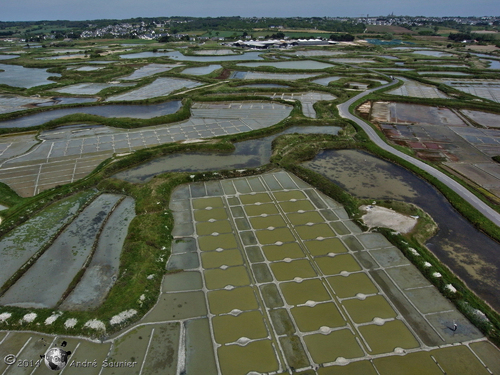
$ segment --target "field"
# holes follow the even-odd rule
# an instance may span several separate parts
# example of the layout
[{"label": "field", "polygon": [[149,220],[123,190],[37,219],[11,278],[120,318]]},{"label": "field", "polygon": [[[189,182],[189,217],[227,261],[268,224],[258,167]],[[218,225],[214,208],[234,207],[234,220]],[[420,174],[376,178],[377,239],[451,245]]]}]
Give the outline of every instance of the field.
[{"label": "field", "polygon": [[367,32],[380,33],[384,33],[405,34],[416,34],[416,32],[405,28],[400,26],[396,26],[376,25],[368,25],[367,28]]}]

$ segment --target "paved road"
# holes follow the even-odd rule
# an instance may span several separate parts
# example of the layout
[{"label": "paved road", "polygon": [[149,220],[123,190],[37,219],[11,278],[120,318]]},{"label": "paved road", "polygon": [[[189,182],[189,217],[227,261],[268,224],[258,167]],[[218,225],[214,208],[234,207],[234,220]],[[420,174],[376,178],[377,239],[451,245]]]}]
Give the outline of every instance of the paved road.
[{"label": "paved road", "polygon": [[481,212],[486,217],[498,226],[500,226],[500,214],[494,210],[461,185],[451,178],[429,165],[415,158],[405,154],[397,150],[382,140],[372,127],[365,122],[349,112],[349,106],[356,101],[374,91],[396,84],[399,81],[395,78],[392,82],[377,88],[369,90],[359,94],[347,101],[337,106],[340,116],[354,121],[363,129],[374,143],[383,149],[409,162],[430,174],[446,185]]}]

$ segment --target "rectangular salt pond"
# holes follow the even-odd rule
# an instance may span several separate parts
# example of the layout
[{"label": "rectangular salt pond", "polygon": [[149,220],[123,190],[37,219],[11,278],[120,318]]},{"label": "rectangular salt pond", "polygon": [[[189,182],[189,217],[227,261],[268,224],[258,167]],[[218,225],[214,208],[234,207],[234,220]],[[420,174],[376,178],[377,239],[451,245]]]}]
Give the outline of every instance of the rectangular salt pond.
[{"label": "rectangular salt pond", "polygon": [[60,77],[61,75],[57,73],[51,73],[47,72],[47,69],[33,68],[27,68],[20,66],[14,65],[0,64],[0,83],[15,87],[31,88],[37,86],[51,84],[55,82],[49,80],[49,77]]},{"label": "rectangular salt pond", "polygon": [[[193,212],[200,263],[185,276],[190,277],[201,272],[203,291],[206,295],[215,358],[222,374],[235,374],[281,372],[285,369],[321,366],[320,374],[343,372],[338,362],[339,356],[357,363],[370,360],[373,355],[384,354],[383,358],[394,358],[394,348],[412,349],[426,355],[435,370],[440,371],[427,353],[431,347],[482,338],[481,334],[472,326],[431,285],[397,285],[385,274],[403,269],[421,275],[398,250],[379,233],[363,233],[350,221],[341,206],[287,173],[277,172],[254,177],[197,183],[182,186],[174,191],[170,207],[176,212]],[[463,329],[461,338],[442,330],[446,322],[434,320],[437,312],[448,320],[455,319]],[[182,301],[177,279],[170,284],[166,279],[164,293],[172,299],[178,296],[178,304]],[[156,308],[155,316],[159,319],[172,316],[161,306]],[[351,373],[370,374],[376,370],[371,371],[355,371]],[[232,227],[240,230],[226,233]],[[246,228],[239,225],[246,220]],[[273,216],[261,216],[262,212]],[[411,298],[417,294],[423,298]]]},{"label": "rectangular salt pond", "polygon": [[454,56],[454,55],[450,53],[446,53],[438,51],[428,50],[414,50],[414,54],[418,54],[427,56],[438,57],[450,57]]},{"label": "rectangular salt pond", "polygon": [[496,60],[486,60],[490,65],[489,64],[488,69],[491,69],[500,70],[500,61]]},{"label": "rectangular salt pond", "polygon": [[388,94],[414,97],[425,98],[449,98],[448,96],[439,90],[435,86],[427,85],[423,84],[417,81],[415,81],[402,77],[396,77],[404,82],[404,85],[394,90],[388,92]]},{"label": "rectangular salt pond", "polygon": [[204,75],[209,74],[216,70],[221,68],[221,65],[215,64],[211,65],[199,67],[196,67],[184,69],[181,73],[183,74],[196,75]]},{"label": "rectangular salt pond", "polygon": [[481,98],[488,99],[500,103],[500,81],[496,80],[464,79],[451,80],[449,79],[442,78],[440,79],[436,79],[437,82],[441,82],[454,88],[461,91],[477,96]]},{"label": "rectangular salt pond", "polygon": [[9,94],[0,94],[0,114],[7,113],[24,110],[28,109],[27,105],[35,105],[50,101],[50,98],[25,97]]},{"label": "rectangular salt pond", "polygon": [[110,215],[99,237],[99,240],[93,258],[81,279],[72,292],[65,300],[61,306],[61,309],[80,310],[90,310],[98,307],[102,302],[114,283],[118,275],[120,256],[130,223],[135,216],[135,203],[134,199],[130,197],[126,197]]},{"label": "rectangular salt pond", "polygon": [[129,76],[121,78],[119,79],[124,80],[134,80],[139,79],[150,76],[170,70],[176,67],[183,66],[179,64],[148,64],[138,69]]},{"label": "rectangular salt pond", "polygon": [[500,128],[500,115],[492,113],[470,110],[460,110],[460,112],[473,120],[481,125],[487,127]]},{"label": "rectangular salt pond", "polygon": [[247,80],[256,79],[281,80],[296,80],[310,78],[318,75],[319,74],[305,73],[278,73],[256,72],[247,72],[235,71],[231,74],[230,79],[243,79]]},{"label": "rectangular salt pond", "polygon": [[54,91],[62,93],[86,95],[94,95],[105,89],[112,87],[123,87],[132,86],[135,84],[129,83],[79,83],[81,84],[76,84],[53,90]]},{"label": "rectangular salt pond", "polygon": [[103,194],[98,197],[88,206],[80,214],[57,238],[51,245],[11,288],[0,298],[0,302],[4,305],[13,305],[27,307],[54,307],[57,303],[77,273],[84,264],[92,250],[92,246],[100,229],[112,208],[122,196],[109,194]]},{"label": "rectangular salt pond", "polygon": [[0,287],[24,264],[38,251],[40,250],[51,237],[56,234],[58,230],[71,220],[78,211],[87,201],[93,197],[93,192],[87,191],[70,197],[51,205],[39,214],[14,229],[1,239],[0,244],[0,262],[2,265],[2,272],[0,272]]},{"label": "rectangular salt pond", "polygon": [[153,83],[139,88],[135,90],[114,96],[108,98],[107,101],[128,101],[139,100],[168,95],[173,92],[180,89],[185,88],[187,89],[196,87],[202,85],[202,83],[185,79],[173,78],[158,78]]},{"label": "rectangular salt pond", "polygon": [[14,55],[4,54],[0,54],[0,60],[5,60],[12,59],[20,57],[20,55]]},{"label": "rectangular salt pond", "polygon": [[272,62],[245,63],[236,64],[239,66],[252,67],[268,67],[268,66],[277,68],[282,69],[309,70],[320,70],[328,68],[333,67],[333,65],[319,62],[311,60],[306,60],[302,61],[294,61]]},{"label": "rectangular salt pond", "polygon": [[38,107],[69,104],[76,104],[93,102],[97,101],[97,98],[77,97],[52,97],[50,101],[37,104]]}]

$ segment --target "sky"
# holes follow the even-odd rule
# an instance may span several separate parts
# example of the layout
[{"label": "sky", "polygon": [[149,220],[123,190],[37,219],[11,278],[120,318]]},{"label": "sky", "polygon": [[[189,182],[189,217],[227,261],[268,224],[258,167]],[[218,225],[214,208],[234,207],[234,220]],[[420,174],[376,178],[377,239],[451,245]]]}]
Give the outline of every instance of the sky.
[{"label": "sky", "polygon": [[385,0],[275,0],[271,2],[264,0],[211,0],[207,1],[197,0],[68,0],[2,0],[0,11],[0,21],[72,20],[117,19],[140,17],[159,17],[182,16],[209,17],[227,16],[258,17],[274,17],[347,16],[352,17],[369,16],[384,16],[390,14],[416,16],[482,16],[489,15],[500,16],[500,0]]}]

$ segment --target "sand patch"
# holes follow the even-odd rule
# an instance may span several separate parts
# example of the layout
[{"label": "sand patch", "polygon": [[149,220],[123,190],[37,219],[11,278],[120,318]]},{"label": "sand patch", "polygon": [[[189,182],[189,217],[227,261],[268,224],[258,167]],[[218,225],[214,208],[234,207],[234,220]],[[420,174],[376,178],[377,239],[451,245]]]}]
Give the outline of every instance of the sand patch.
[{"label": "sand patch", "polygon": [[410,216],[401,214],[393,210],[383,207],[368,205],[370,206],[360,206],[360,210],[367,212],[362,217],[363,222],[369,227],[383,227],[392,229],[402,233],[408,233],[414,228],[417,223],[417,218]]}]

